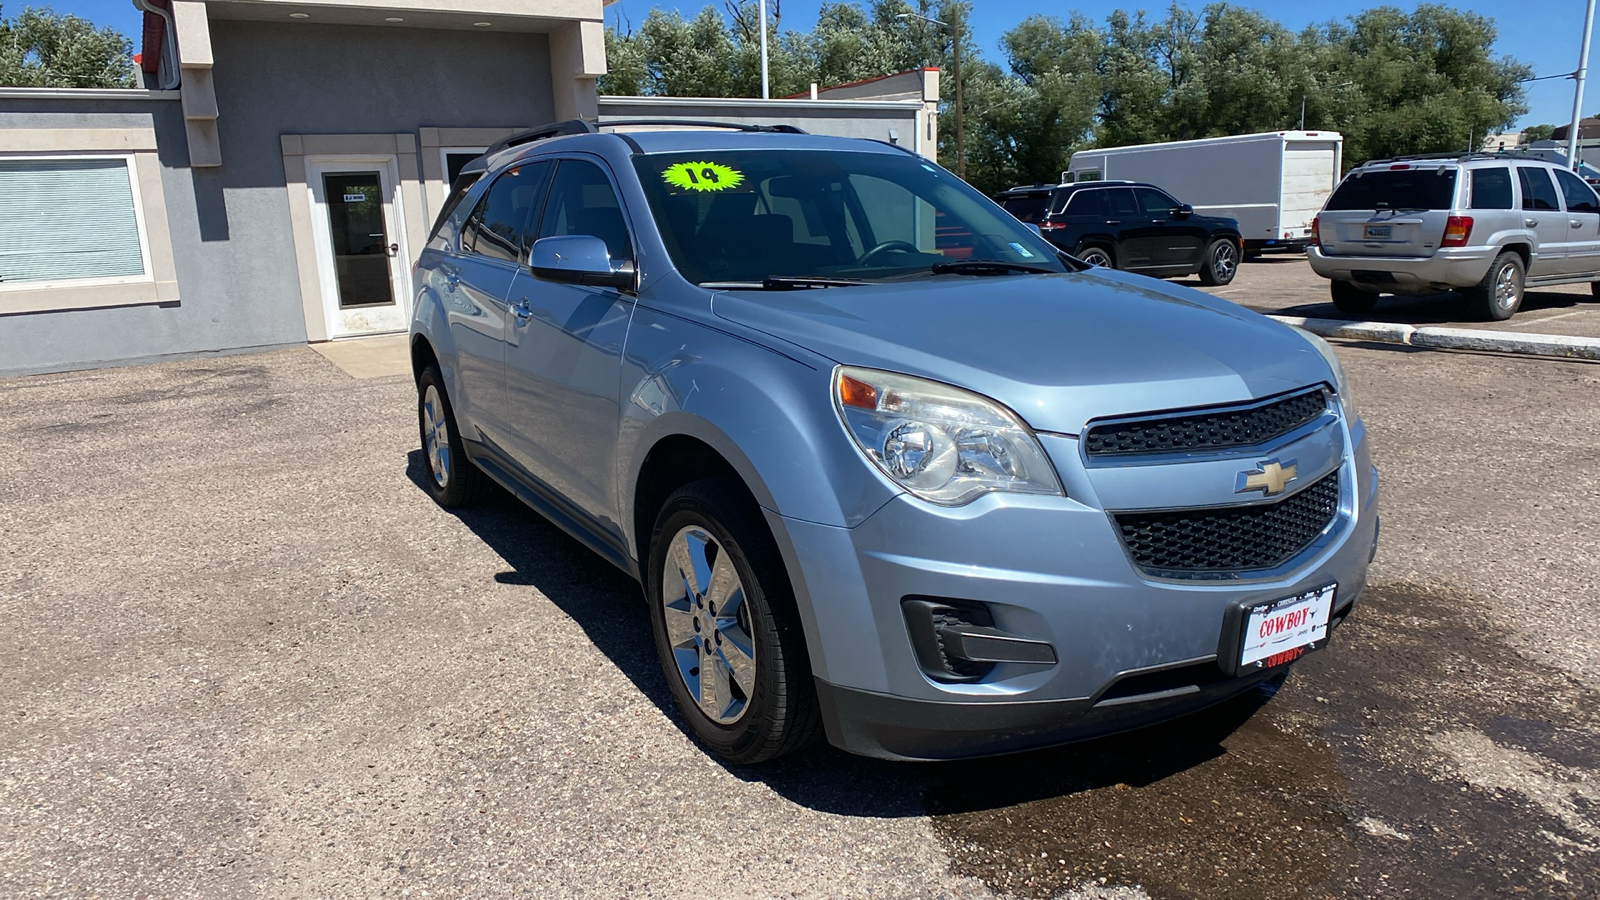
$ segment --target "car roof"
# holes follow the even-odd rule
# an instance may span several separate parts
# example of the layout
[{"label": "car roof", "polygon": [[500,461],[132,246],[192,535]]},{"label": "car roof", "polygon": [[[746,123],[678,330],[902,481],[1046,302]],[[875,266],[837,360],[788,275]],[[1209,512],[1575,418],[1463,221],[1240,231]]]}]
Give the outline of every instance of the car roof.
[{"label": "car roof", "polygon": [[1059,184],[1018,185],[1003,191],[996,196],[1025,196],[1059,191],[1064,192],[1097,187],[1125,187],[1129,186],[1162,188],[1148,183],[1120,180],[1097,179],[1089,181]]}]

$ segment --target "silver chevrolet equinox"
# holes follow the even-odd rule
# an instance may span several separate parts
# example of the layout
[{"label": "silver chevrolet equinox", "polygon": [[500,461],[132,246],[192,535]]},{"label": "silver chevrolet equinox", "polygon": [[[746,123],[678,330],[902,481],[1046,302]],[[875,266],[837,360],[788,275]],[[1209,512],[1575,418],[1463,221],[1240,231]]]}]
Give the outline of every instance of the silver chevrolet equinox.
[{"label": "silver chevrolet equinox", "polygon": [[1600,199],[1588,184],[1566,168],[1539,159],[1509,154],[1467,154],[1444,157],[1403,157],[1369,162],[1349,172],[1313,223],[1313,241],[1307,252],[1314,271],[1331,280],[1332,303],[1342,312],[1361,316],[1373,310],[1380,293],[1419,294],[1460,289],[1474,315],[1491,320],[1509,319],[1521,306],[1525,287],[1590,282],[1593,287],[1600,276]]},{"label": "silver chevrolet equinox", "polygon": [[1338,362],[1322,340],[1189,288],[1076,262],[937,164],[891,144],[807,135],[789,127],[567,122],[505,140],[464,170],[418,262],[411,340],[428,489],[443,506],[467,505],[496,482],[643,584],[665,680],[690,732],[729,762],[759,762],[826,738],[847,751],[894,759],[950,759],[1051,745],[1175,717],[1244,691],[1325,642],[1361,594],[1378,535],[1376,470]]}]

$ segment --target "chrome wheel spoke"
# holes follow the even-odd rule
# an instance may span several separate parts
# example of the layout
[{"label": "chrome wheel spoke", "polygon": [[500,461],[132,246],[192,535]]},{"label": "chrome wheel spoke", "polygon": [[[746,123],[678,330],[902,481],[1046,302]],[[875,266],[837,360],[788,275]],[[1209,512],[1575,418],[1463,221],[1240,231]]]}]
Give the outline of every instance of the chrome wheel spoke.
[{"label": "chrome wheel spoke", "polygon": [[719,627],[720,644],[717,649],[722,662],[728,669],[732,679],[746,699],[753,694],[755,685],[755,660],[749,636],[740,628],[723,629]]},{"label": "chrome wheel spoke", "polygon": [[742,601],[742,589],[734,565],[725,553],[718,553],[716,561],[711,570],[704,596],[708,610],[714,616],[734,615],[732,609],[724,609]]},{"label": "chrome wheel spoke", "polygon": [[722,721],[727,719],[732,711],[733,701],[732,692],[730,688],[728,666],[713,653],[708,655],[701,661],[699,683],[699,701],[701,707],[709,717],[715,720]]},{"label": "chrome wheel spoke", "polygon": [[669,644],[673,649],[688,648],[693,649],[696,633],[694,626],[694,618],[691,601],[684,597],[674,601],[668,601],[664,607],[664,618]]}]

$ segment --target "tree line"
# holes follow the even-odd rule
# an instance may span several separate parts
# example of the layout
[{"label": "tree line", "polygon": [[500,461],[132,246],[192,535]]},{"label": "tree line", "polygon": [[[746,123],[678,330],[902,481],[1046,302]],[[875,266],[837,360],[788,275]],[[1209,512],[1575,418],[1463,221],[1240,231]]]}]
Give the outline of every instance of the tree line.
[{"label": "tree line", "polygon": [[[1175,1],[1162,15],[1117,10],[1101,23],[1080,15],[1030,17],[1002,35],[1000,61],[988,60],[970,39],[964,39],[962,64],[967,179],[984,191],[1057,178],[1074,150],[1277,130],[1300,127],[1343,132],[1347,167],[1375,157],[1468,149],[1527,111],[1521,82],[1534,74],[1526,64],[1494,52],[1496,29],[1492,19],[1439,4],[1423,4],[1410,13],[1386,5],[1295,32],[1254,10],[1217,2],[1196,10]],[[941,67],[940,160],[953,169],[955,119],[950,65],[955,32],[967,35],[971,0],[870,0],[823,4],[815,27],[807,32],[781,29],[781,10],[769,3],[770,94],[776,97],[927,65]],[[603,94],[726,97],[760,96],[759,31],[754,0],[726,0],[722,10],[709,5],[690,18],[657,7],[636,26],[620,23],[606,31],[608,72],[598,83]]]},{"label": "tree line", "polygon": [[7,18],[0,9],[0,87],[98,88],[131,88],[136,86],[131,41],[110,27],[98,28],[88,21],[76,16],[58,14],[48,8],[25,8],[21,13]]}]

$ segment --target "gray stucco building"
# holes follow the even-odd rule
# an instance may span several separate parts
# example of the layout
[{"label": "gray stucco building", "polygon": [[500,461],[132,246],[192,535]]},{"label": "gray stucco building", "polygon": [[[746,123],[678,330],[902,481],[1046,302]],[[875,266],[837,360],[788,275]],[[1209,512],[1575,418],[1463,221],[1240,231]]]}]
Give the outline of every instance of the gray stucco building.
[{"label": "gray stucco building", "polygon": [[145,57],[148,91],[0,89],[0,372],[27,372],[181,353],[261,347],[404,329],[410,263],[445,195],[448,171],[506,134],[556,119],[597,115],[594,79],[604,72],[601,0],[320,0],[314,5],[288,0],[146,0]]}]

